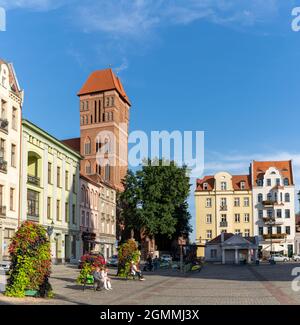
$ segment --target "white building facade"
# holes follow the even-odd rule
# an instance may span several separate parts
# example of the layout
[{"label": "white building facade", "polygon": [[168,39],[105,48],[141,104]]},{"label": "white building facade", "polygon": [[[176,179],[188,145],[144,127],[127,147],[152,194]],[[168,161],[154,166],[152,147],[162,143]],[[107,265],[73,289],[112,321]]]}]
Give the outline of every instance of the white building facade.
[{"label": "white building facade", "polygon": [[21,127],[21,113],[24,93],[20,88],[12,65],[0,59],[0,260],[9,258],[9,254],[8,249],[12,238],[17,230],[19,214],[20,172],[20,149]]},{"label": "white building facade", "polygon": [[99,179],[97,180],[93,180],[85,176],[81,175],[80,180],[81,199],[80,208],[81,221],[80,225],[82,244],[82,254],[88,253],[92,251],[96,251],[102,253],[105,258],[107,259],[116,253],[116,190]]},{"label": "white building facade", "polygon": [[253,205],[254,227],[254,235],[259,236],[260,254],[264,257],[270,255],[270,252],[275,253],[281,253],[285,255],[292,256],[295,251],[295,188],[293,177],[292,161],[260,162],[254,161],[251,166],[252,183],[253,191]]}]

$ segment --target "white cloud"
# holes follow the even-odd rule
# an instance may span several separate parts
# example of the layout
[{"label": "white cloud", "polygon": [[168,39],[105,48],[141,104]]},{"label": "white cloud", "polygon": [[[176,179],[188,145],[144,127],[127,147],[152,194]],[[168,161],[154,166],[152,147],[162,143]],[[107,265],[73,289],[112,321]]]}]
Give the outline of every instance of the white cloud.
[{"label": "white cloud", "polygon": [[[84,27],[86,31],[99,31],[121,37],[125,35],[127,36],[142,37],[154,29],[162,26],[179,25],[185,25],[201,19],[205,19],[218,24],[229,24],[252,25],[258,23],[266,22],[275,18],[278,14],[283,2],[279,0],[253,0],[249,1],[241,0],[131,0],[99,0],[96,2],[88,0],[77,8],[78,19]],[[286,0],[285,5],[292,2],[294,0]]]},{"label": "white cloud", "polygon": [[128,69],[129,68],[129,64],[127,59],[125,58],[123,58],[123,60],[121,64],[121,65],[118,66],[112,69],[118,74]]}]

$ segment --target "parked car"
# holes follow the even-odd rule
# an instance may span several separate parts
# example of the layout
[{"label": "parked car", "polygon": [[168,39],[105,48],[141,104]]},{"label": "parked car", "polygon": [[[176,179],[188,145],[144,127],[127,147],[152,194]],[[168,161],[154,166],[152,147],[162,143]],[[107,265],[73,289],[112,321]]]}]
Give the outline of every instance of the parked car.
[{"label": "parked car", "polygon": [[107,260],[107,265],[111,267],[118,267],[118,255],[114,255]]},{"label": "parked car", "polygon": [[80,260],[79,261],[78,268],[81,269],[82,269],[84,263],[88,261],[89,261],[92,263],[97,263],[101,265],[105,265],[106,263],[106,261],[104,257],[101,253],[95,252],[91,253],[88,253],[82,256]]},{"label": "parked car", "polygon": [[0,264],[0,270],[4,270],[4,271],[7,275],[10,269],[11,263],[10,261],[1,261]]},{"label": "parked car", "polygon": [[300,255],[298,254],[299,255],[294,255],[293,258],[294,261],[299,262],[300,262]]},{"label": "parked car", "polygon": [[168,262],[168,263],[172,262],[172,258],[170,254],[163,254],[160,259],[161,259],[162,262]]},{"label": "parked car", "polygon": [[286,262],[290,261],[290,258],[281,254],[274,254],[276,255],[272,255],[270,259],[270,261],[279,262]]}]

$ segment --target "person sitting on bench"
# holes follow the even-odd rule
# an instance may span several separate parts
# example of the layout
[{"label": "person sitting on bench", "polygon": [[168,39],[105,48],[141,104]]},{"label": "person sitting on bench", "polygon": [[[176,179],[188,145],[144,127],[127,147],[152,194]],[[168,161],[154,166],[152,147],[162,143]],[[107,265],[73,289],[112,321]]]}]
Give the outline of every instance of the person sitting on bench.
[{"label": "person sitting on bench", "polygon": [[135,279],[136,274],[137,275],[140,281],[144,281],[145,280],[141,272],[134,261],[132,261],[131,264],[131,274]]},{"label": "person sitting on bench", "polygon": [[94,282],[94,286],[95,286],[97,291],[100,291],[103,286],[103,281],[101,273],[102,271],[100,267],[96,267],[96,269],[93,273]]}]

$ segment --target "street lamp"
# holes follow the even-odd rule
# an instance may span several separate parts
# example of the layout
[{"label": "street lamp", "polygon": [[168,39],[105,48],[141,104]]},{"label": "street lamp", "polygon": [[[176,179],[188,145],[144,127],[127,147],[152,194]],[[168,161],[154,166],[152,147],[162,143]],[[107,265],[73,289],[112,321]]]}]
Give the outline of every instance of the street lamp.
[{"label": "street lamp", "polygon": [[49,237],[50,238],[53,233],[54,229],[54,221],[52,221],[51,226],[48,226],[47,229],[47,233]]}]

